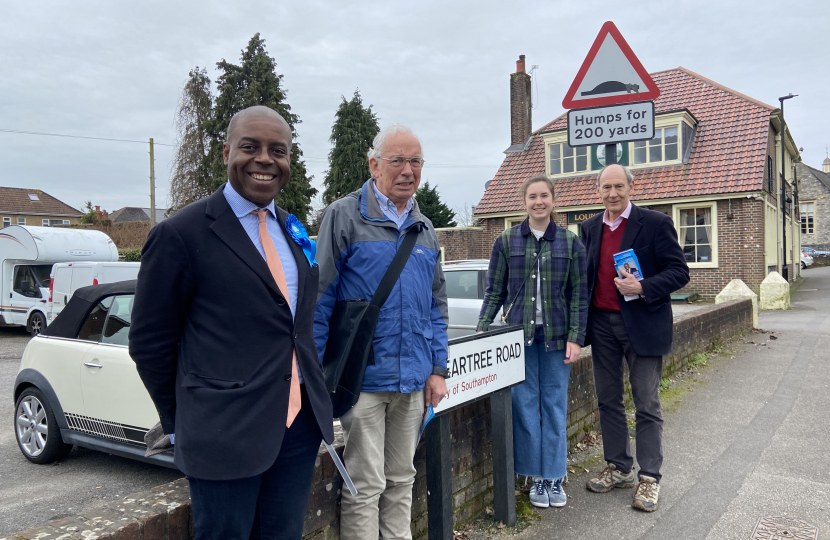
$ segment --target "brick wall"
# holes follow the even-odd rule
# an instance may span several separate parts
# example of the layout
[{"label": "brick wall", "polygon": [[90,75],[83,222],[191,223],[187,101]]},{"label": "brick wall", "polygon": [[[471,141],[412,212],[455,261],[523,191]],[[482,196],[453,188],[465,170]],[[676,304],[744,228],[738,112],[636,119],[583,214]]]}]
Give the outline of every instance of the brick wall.
[{"label": "brick wall", "polygon": [[444,261],[478,259],[489,259],[494,241],[504,229],[504,218],[481,219],[477,227],[461,227],[436,229],[440,245],[444,248]]},{"label": "brick wall", "polygon": [[[718,263],[718,268],[690,268],[690,283],[678,292],[698,292],[703,298],[712,299],[733,279],[742,279],[755,293],[760,293],[760,284],[766,276],[764,257],[764,201],[741,197],[730,200],[717,201]],[[485,229],[479,241],[485,243],[489,239],[490,244],[504,228],[504,218],[489,218],[481,220],[481,227]],[[674,220],[672,204],[647,206],[647,208],[664,213]],[[554,219],[558,226],[567,227],[567,212],[557,212]]]},{"label": "brick wall", "polygon": [[446,228],[436,229],[437,234],[440,246],[444,249],[444,260],[449,261],[478,259],[488,258],[491,245],[488,245],[485,236],[485,229],[481,227],[458,227],[454,228]]},{"label": "brick wall", "polygon": [[[64,540],[80,540],[96,537],[100,540],[189,540],[193,537],[192,519],[187,482],[183,479],[144,492],[136,493],[80,515],[53,521],[43,526],[20,532],[0,540],[33,540],[43,538],[60,538]],[[452,484],[456,526],[481,514],[493,502],[492,441],[489,399],[483,399],[451,412],[451,454],[453,477]],[[751,300],[737,300],[732,302],[709,306],[678,316],[674,321],[674,345],[672,353],[664,358],[663,376],[670,376],[678,371],[696,355],[752,330]],[[339,540],[339,504],[342,482],[327,452],[322,448],[316,461],[304,531],[304,540]],[[572,368],[569,390],[568,437],[570,447],[580,440],[583,433],[591,429],[599,430],[590,349],[586,348]],[[422,441],[415,454],[416,476],[413,494],[412,531],[414,539],[426,538],[427,522],[425,445]],[[334,444],[342,457],[342,440]]]},{"label": "brick wall", "polygon": [[743,198],[731,199],[731,210],[729,200],[717,201],[718,248],[718,268],[690,268],[690,283],[679,292],[698,292],[704,298],[713,298],[733,279],[742,279],[757,295],[760,291],[760,284],[766,276],[764,257],[764,202],[753,199]]},{"label": "brick wall", "polygon": [[532,131],[532,127],[531,116],[532,112],[531,95],[531,77],[525,71],[525,56],[520,54],[520,58],[517,62],[517,72],[510,75],[510,87],[511,121],[511,145],[524,143],[530,135]]}]

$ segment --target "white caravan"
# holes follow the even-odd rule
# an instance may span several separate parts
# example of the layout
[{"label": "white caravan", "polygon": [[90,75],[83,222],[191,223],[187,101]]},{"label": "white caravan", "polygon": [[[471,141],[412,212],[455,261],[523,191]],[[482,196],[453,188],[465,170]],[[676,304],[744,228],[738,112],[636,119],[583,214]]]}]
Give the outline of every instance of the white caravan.
[{"label": "white caravan", "polygon": [[0,323],[7,325],[25,326],[34,336],[46,327],[49,299],[50,276],[53,264],[60,262],[91,261],[118,261],[117,247],[107,235],[100,231],[27,226],[9,226],[0,230],[0,291],[4,300],[0,304]]},{"label": "white caravan", "polygon": [[48,309],[47,319],[49,325],[63,309],[77,289],[86,286],[132,280],[136,279],[140,266],[140,262],[75,262],[71,263],[58,263],[52,268]]}]

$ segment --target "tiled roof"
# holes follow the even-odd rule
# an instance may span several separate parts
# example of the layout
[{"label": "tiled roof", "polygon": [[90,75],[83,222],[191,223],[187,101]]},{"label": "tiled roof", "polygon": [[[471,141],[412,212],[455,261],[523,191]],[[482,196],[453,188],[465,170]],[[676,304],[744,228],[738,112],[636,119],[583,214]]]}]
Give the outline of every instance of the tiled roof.
[{"label": "tiled roof", "polygon": [[[689,162],[679,165],[634,170],[635,180],[631,198],[638,201],[762,190],[770,117],[775,108],[723,86],[684,68],[679,68],[650,74],[662,93],[655,103],[655,114],[688,109],[698,121]],[[482,214],[522,210],[517,192],[519,185],[533,175],[545,172],[545,148],[541,133],[566,129],[567,117],[563,114],[534,133],[533,139],[524,152],[508,154],[476,207],[475,214]],[[600,204],[594,186],[594,175],[556,179],[556,204],[560,207]]]},{"label": "tiled roof", "polygon": [[[6,213],[72,217],[79,217],[83,214],[78,210],[66,204],[41,190],[5,187],[0,187],[0,213]],[[34,200],[30,195],[35,195],[38,200]]]},{"label": "tiled roof", "polygon": [[[115,223],[125,222],[150,221],[151,210],[150,208],[128,207],[124,207],[110,213],[109,218]],[[164,221],[165,217],[166,209],[160,209],[156,208],[156,222]]]}]

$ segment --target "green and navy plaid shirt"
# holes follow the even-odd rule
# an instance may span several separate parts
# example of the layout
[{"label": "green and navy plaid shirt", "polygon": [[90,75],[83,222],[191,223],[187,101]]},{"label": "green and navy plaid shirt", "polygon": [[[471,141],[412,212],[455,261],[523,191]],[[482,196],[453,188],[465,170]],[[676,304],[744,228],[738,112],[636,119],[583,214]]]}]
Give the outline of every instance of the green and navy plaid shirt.
[{"label": "green and navy plaid shirt", "polygon": [[[575,234],[555,225],[552,220],[543,236],[538,240],[531,232],[527,218],[522,223],[504,231],[495,241],[490,259],[486,289],[477,330],[487,330],[502,306],[506,310],[515,297],[516,301],[506,318],[509,325],[523,325],[526,343],[532,344],[537,324],[543,324],[547,350],[563,350],[567,340],[584,346],[589,302],[586,283],[586,250]],[[541,271],[542,320],[535,320],[537,289],[537,271]],[[531,268],[538,252],[539,258],[535,268]],[[524,287],[519,291],[526,276]]]}]

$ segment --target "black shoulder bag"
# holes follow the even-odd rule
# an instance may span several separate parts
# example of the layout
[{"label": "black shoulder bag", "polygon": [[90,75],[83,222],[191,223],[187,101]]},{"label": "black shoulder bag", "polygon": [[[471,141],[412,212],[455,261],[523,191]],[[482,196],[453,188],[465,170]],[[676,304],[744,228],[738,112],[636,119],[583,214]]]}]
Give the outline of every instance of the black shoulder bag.
[{"label": "black shoulder bag", "polygon": [[406,234],[400,247],[383,277],[370,302],[363,299],[346,300],[336,302],[329,324],[329,335],[323,360],[323,371],[327,389],[330,393],[333,407],[333,417],[338,418],[351,409],[358,400],[367,365],[373,363],[373,337],[381,306],[385,303],[400,275],[413,249],[419,230],[419,225],[414,225]]}]

